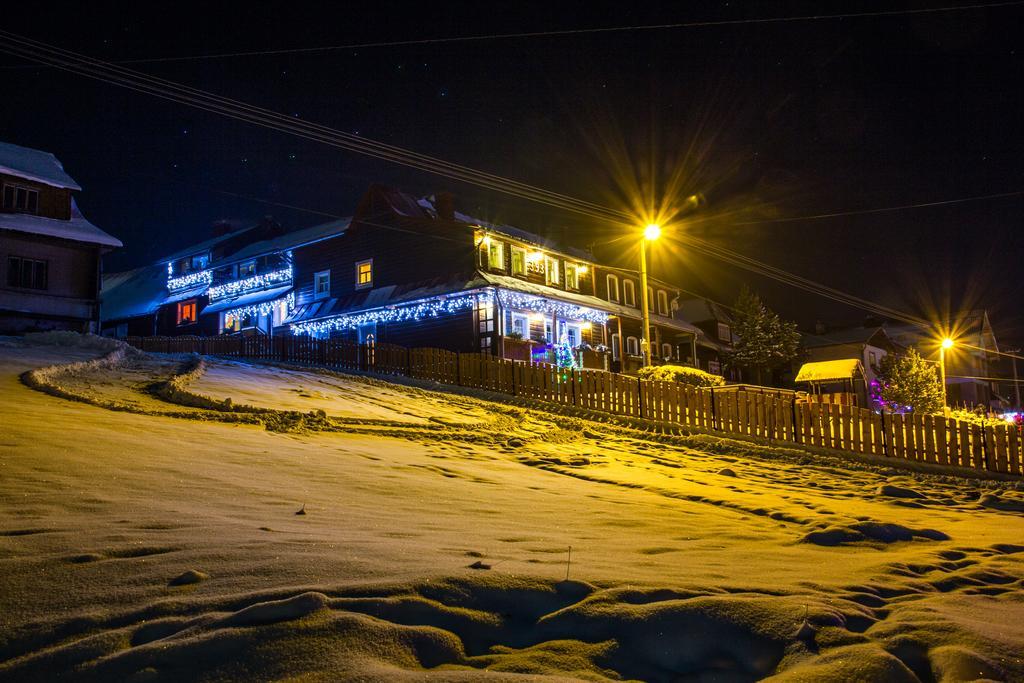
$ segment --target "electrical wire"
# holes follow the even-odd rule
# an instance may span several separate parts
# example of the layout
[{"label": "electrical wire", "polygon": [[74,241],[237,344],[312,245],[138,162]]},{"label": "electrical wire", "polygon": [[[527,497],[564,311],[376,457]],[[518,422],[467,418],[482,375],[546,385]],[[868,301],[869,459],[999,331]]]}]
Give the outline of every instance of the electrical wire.
[{"label": "electrical wire", "polygon": [[[999,8],[1024,4],[1024,0],[1010,0],[1003,2],[924,8],[915,8],[832,14],[824,14],[699,21],[638,25],[555,30],[413,39],[394,41],[379,41],[323,46],[215,53],[196,55],[141,58],[114,61],[115,64],[133,64],[181,62],[259,56],[272,56],[379,48],[470,42],[559,37],[579,35],[731,26],[738,25],[786,23],[940,13]],[[4,68],[24,68],[20,66]]]},{"label": "electrical wire", "polygon": [[[634,227],[636,219],[628,213],[398,147],[357,136],[217,95],[97,60],[0,30],[0,50],[55,66],[64,70],[242,121],[428,172],[601,220]],[[818,283],[692,236],[684,235],[679,238],[693,250],[764,276],[847,305],[925,328],[933,327],[928,321]]]}]

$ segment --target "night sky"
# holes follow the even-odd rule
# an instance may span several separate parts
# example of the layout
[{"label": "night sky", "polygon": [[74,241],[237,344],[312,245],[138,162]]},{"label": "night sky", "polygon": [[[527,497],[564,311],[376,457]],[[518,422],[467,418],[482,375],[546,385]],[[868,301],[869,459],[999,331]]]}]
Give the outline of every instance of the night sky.
[{"label": "night sky", "polygon": [[[950,200],[1024,190],[1024,4],[924,14],[564,35],[133,64],[132,68],[333,127],[609,206],[622,207],[643,187],[676,198],[700,192],[707,200],[682,229],[812,279],[926,318],[963,307],[987,307],[1004,347],[1024,344],[1024,203],[1022,196],[818,220],[787,220],[798,217]],[[248,223],[269,214],[293,229],[350,213],[370,182],[380,182],[422,195],[450,189],[464,212],[611,250],[631,266],[635,257],[616,229],[579,217],[54,70],[26,66],[19,59],[1,54],[0,139],[54,152],[84,189],[78,200],[85,216],[126,243],[106,261],[108,271],[143,265],[209,234],[211,223],[226,218]],[[951,6],[953,1],[908,3],[773,2],[667,3],[599,10],[595,4],[449,3],[335,3],[305,10],[299,4],[175,5],[173,13],[154,15],[127,3],[4,7],[3,29],[105,60],[128,60],[490,34]],[[859,323],[865,314],[751,275],[672,245],[670,230],[651,258],[659,274],[720,301],[731,302],[746,281],[780,312],[801,322]]]}]

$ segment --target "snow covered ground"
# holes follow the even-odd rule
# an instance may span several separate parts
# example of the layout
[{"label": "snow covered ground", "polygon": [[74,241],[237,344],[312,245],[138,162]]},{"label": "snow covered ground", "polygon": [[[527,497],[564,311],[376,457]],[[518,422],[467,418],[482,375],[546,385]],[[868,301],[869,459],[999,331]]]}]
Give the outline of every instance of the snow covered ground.
[{"label": "snow covered ground", "polygon": [[671,436],[526,407],[358,377],[210,359],[185,389],[210,397],[213,408],[171,404],[162,383],[195,365],[194,359],[129,353],[121,360],[41,374],[51,394],[27,387],[18,377],[32,368],[99,358],[107,349],[7,341],[0,350],[0,680],[249,680],[301,676],[314,680],[514,679],[523,674],[582,679],[707,680],[1024,680],[1024,486],[856,464],[705,436]]}]

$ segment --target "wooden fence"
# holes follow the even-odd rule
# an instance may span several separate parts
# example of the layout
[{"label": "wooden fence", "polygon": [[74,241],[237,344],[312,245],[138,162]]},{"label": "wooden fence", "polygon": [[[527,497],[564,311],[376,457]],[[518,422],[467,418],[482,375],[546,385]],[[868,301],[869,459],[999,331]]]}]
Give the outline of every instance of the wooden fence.
[{"label": "wooden fence", "polygon": [[1024,475],[1023,440],[1017,428],[1009,424],[984,426],[934,415],[887,415],[844,404],[797,402],[789,392],[731,386],[714,389],[700,389],[673,382],[649,381],[601,370],[569,370],[548,364],[515,361],[477,353],[458,353],[434,348],[408,348],[387,344],[362,345],[340,340],[323,340],[297,336],[245,336],[181,337],[128,337],[128,343],[145,351],[212,355],[299,363],[338,369],[400,375],[585,408],[618,415],[814,447],[1017,475]]}]

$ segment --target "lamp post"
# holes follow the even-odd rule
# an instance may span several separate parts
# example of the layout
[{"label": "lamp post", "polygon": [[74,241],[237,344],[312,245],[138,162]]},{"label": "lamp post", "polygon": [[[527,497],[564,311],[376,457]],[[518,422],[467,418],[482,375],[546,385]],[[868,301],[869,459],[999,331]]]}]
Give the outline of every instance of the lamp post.
[{"label": "lamp post", "polygon": [[643,357],[643,363],[645,367],[651,365],[650,316],[650,304],[648,294],[648,283],[646,259],[646,242],[657,240],[661,233],[660,226],[652,223],[646,226],[643,237],[640,242],[640,282],[641,294],[643,335],[641,352]]},{"label": "lamp post", "polygon": [[948,406],[946,383],[946,377],[945,354],[946,350],[952,348],[954,344],[954,342],[951,338],[947,337],[942,340],[940,347],[940,371],[943,399],[943,404],[944,408]]}]

